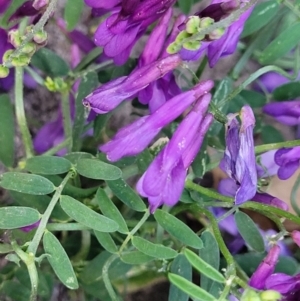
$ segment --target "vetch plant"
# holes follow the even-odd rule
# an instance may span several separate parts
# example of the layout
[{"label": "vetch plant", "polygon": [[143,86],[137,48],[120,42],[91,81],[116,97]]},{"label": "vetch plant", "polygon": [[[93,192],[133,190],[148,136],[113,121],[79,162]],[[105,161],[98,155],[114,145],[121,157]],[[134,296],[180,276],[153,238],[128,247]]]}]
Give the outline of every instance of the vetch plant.
[{"label": "vetch plant", "polygon": [[[179,301],[297,301],[299,297],[299,248],[300,242],[299,175],[300,145],[299,134],[300,10],[299,1],[215,0],[206,2],[178,0],[68,0],[62,5],[56,0],[0,0],[0,223],[1,242],[0,299],[10,301],[65,300],[108,301],[135,300],[136,291],[153,301],[156,282],[167,283],[158,300]],[[272,188],[273,181],[279,181],[285,193],[284,199]],[[54,40],[62,40],[62,50]]]}]

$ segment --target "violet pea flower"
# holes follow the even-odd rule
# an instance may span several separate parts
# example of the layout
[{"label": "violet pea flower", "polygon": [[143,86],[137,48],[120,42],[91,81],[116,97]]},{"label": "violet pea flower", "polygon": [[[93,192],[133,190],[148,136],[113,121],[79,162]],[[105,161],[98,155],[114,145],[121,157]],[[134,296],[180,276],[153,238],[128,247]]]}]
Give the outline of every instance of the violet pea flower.
[{"label": "violet pea flower", "polygon": [[241,110],[240,116],[241,118],[241,124],[240,127],[237,120],[233,114],[228,115],[228,121],[226,133],[226,147],[223,158],[220,163],[221,168],[228,176],[234,180],[238,187],[235,196],[235,204],[241,204],[253,198],[256,193],[257,185],[257,177],[255,156],[254,149],[253,132],[255,121],[254,115],[250,106],[244,106]]},{"label": "violet pea flower", "polygon": [[40,223],[40,220],[30,225],[19,228],[21,231],[25,232],[29,232],[34,229],[38,227]]},{"label": "violet pea flower", "polygon": [[3,14],[9,6],[11,4],[11,0],[0,0],[0,14]]},{"label": "violet pea flower", "polygon": [[100,147],[101,151],[107,154],[108,161],[116,161],[125,156],[132,156],[137,154],[144,150],[151,142],[154,137],[160,132],[160,130],[178,117],[193,103],[201,96],[209,92],[213,85],[212,81],[208,80],[200,83],[190,90],[182,93],[174,97],[167,102],[150,115],[140,118],[131,124],[119,130],[112,140]]},{"label": "violet pea flower", "polygon": [[169,142],[152,162],[137,184],[137,190],[142,197],[147,197],[150,205],[150,212],[152,213],[160,206],[164,204],[169,206],[173,206],[178,202],[184,188],[184,184],[186,176],[187,170],[200,148],[206,133],[213,120],[213,116],[210,114],[205,115],[211,98],[211,94],[207,94],[200,98],[195,106],[180,124]]},{"label": "violet pea flower", "polygon": [[101,86],[94,91],[83,100],[83,104],[89,107],[99,114],[105,114],[117,107],[122,101],[132,98],[135,94],[145,88],[154,81],[164,76],[165,74],[174,69],[182,62],[178,55],[172,55],[136,69],[128,76],[124,76],[111,81]]}]

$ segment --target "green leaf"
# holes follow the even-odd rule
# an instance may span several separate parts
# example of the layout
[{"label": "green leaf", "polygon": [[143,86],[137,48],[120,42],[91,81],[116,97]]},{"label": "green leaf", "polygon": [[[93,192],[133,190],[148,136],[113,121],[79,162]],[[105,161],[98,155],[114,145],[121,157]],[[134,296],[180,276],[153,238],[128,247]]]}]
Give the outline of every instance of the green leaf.
[{"label": "green leaf", "polygon": [[160,244],[154,244],[147,240],[140,237],[134,237],[132,238],[132,242],[133,246],[143,253],[152,257],[162,259],[168,259],[176,257],[178,253],[174,250],[168,247],[166,247]]},{"label": "green leaf", "polygon": [[[98,77],[96,72],[90,72],[87,74],[81,79],[80,84],[78,89],[78,93],[75,102],[75,111],[76,113],[73,124],[73,151],[76,151],[80,149],[82,140],[80,139],[83,133],[84,125],[86,120],[85,115],[85,108],[82,104],[82,100],[96,88],[99,82],[98,81]],[[67,2],[70,3],[74,1],[70,0]],[[83,0],[78,0],[81,1]]]},{"label": "green leaf", "polygon": [[66,154],[64,157],[72,163],[72,164],[77,165],[78,160],[82,159],[86,159],[87,158],[92,159],[93,157],[93,155],[89,153],[83,152],[73,152]]},{"label": "green leaf", "polygon": [[261,54],[259,59],[262,64],[273,64],[275,60],[281,57],[286,54],[295,47],[298,43],[300,39],[300,24],[299,22],[292,25],[281,33],[281,34],[266,47]]},{"label": "green leaf", "polygon": [[296,98],[300,96],[300,81],[296,82],[293,82],[282,85],[281,86],[276,88],[273,92],[273,96],[274,100],[291,100]]},{"label": "green leaf", "polygon": [[235,213],[235,221],[237,225],[239,231],[241,235],[247,244],[256,251],[258,252],[262,252],[265,250],[265,246],[264,241],[258,228],[251,218],[246,214],[240,211],[239,211]]},{"label": "green leaf", "polygon": [[[192,267],[183,254],[179,254],[173,261],[171,265],[170,272],[178,275],[188,280],[188,281],[192,281]],[[171,283],[170,287],[168,300],[171,301],[175,300],[178,301],[188,301],[189,299],[189,295],[178,288],[178,287]]]},{"label": "green leaf", "polygon": [[108,180],[114,180],[120,178],[122,175],[122,171],[117,167],[113,165],[105,163],[99,160],[95,159],[79,159],[76,168],[79,174],[83,176],[91,179]]},{"label": "green leaf", "polygon": [[213,280],[222,283],[224,283],[225,279],[223,275],[217,270],[202,259],[193,252],[187,249],[185,249],[184,253],[186,257],[193,267],[199,271],[201,273]]},{"label": "green leaf", "polygon": [[47,258],[55,273],[60,280],[64,285],[70,289],[78,289],[78,282],[71,263],[64,249],[57,238],[50,232],[46,231],[43,237],[43,245],[46,253],[51,255]]},{"label": "green leaf", "polygon": [[8,167],[12,167],[14,162],[14,139],[15,133],[14,118],[14,114],[13,107],[7,94],[2,94],[4,95],[0,95],[0,118],[1,122],[0,133],[0,160],[4,165]]},{"label": "green leaf", "polygon": [[158,209],[157,211],[156,209],[154,216],[156,220],[160,225],[165,230],[184,244],[188,246],[190,246],[197,249],[201,249],[203,246],[203,244],[201,240],[188,226],[178,219],[172,215],[162,210]]},{"label": "green leaf", "polygon": [[[217,270],[219,270],[220,262],[220,252],[218,244],[215,239],[213,235],[208,231],[206,231],[202,233],[201,238],[203,242],[203,248],[199,250],[199,254],[202,259],[208,264]],[[212,293],[211,289],[215,282],[210,279],[203,274],[201,276],[201,287],[205,290]]]},{"label": "green leaf", "polygon": [[10,207],[4,207],[0,208],[0,217],[1,215],[0,224],[0,229],[12,229],[19,228],[21,227],[30,225],[36,222],[40,219],[40,216],[38,211],[32,208],[24,207],[12,206]]},{"label": "green leaf", "polygon": [[3,16],[1,16],[0,21],[0,27],[3,28],[10,28],[11,26],[11,22],[9,22],[9,19],[14,12],[27,0],[12,0],[10,6],[9,4]]},{"label": "green leaf", "polygon": [[146,206],[143,201],[129,185],[121,178],[120,179],[113,181],[106,181],[109,187],[116,196],[126,205],[132,209],[140,212],[145,211],[146,207]]},{"label": "green leaf", "polygon": [[116,245],[114,241],[110,235],[109,233],[102,232],[98,231],[94,231],[96,237],[101,246],[106,250],[111,253],[116,253],[118,250]]},{"label": "green leaf", "polygon": [[270,22],[276,15],[279,9],[279,3],[275,1],[271,0],[265,2],[257,4],[254,8],[250,16],[246,22],[244,28],[242,35],[242,38],[247,36],[257,31]]},{"label": "green leaf", "polygon": [[126,263],[133,265],[141,265],[145,263],[147,263],[155,259],[154,257],[147,255],[139,251],[130,251],[132,252],[125,253],[121,255],[121,260]]},{"label": "green leaf", "polygon": [[97,191],[96,196],[96,200],[98,201],[100,209],[104,215],[113,220],[117,223],[119,227],[118,232],[120,232],[126,234],[129,232],[127,225],[122,215],[111,199],[109,199],[103,188],[99,188]]},{"label": "green leaf", "polygon": [[9,280],[2,283],[1,282],[0,295],[2,296],[9,297],[9,300],[20,301],[26,301],[30,300],[30,289],[24,286],[18,282],[11,280]]},{"label": "green leaf", "polygon": [[184,292],[188,294],[189,296],[198,300],[205,301],[216,301],[215,297],[186,279],[180,276],[175,274],[169,273],[168,276],[170,282],[179,288]]},{"label": "green leaf", "polygon": [[55,77],[66,76],[70,70],[70,69],[67,63],[60,57],[55,53],[49,49],[45,48],[41,48],[34,54],[31,60],[31,64],[42,71],[47,75],[51,77]]},{"label": "green leaf", "polygon": [[4,254],[12,252],[13,250],[12,246],[10,244],[6,244],[0,243],[0,254]]},{"label": "green leaf", "polygon": [[274,127],[270,125],[263,125],[265,126],[261,127],[261,135],[263,142],[263,143],[267,144],[272,143],[283,142],[284,140],[282,133]]},{"label": "green leaf", "polygon": [[245,104],[249,104],[252,108],[260,108],[264,105],[265,105],[267,100],[265,96],[261,93],[259,93],[255,91],[246,90],[242,90],[239,95],[245,100]]},{"label": "green leaf", "polygon": [[79,21],[80,17],[84,7],[84,3],[83,0],[68,0],[66,4],[65,3],[64,15],[64,19],[66,22],[66,27],[67,31],[69,31],[73,30]]},{"label": "green leaf", "polygon": [[25,169],[33,173],[40,174],[51,175],[60,174],[68,172],[71,168],[72,166],[70,162],[66,159],[61,157],[51,156],[38,156],[27,159],[26,162]]},{"label": "green leaf", "polygon": [[114,221],[108,218],[97,213],[91,209],[71,197],[65,195],[61,196],[60,203],[62,208],[71,218],[80,223],[95,230],[105,232],[115,232],[118,228],[118,224]]},{"label": "green leaf", "polygon": [[188,14],[190,12],[192,5],[193,7],[194,0],[178,0],[178,4],[180,9],[181,9],[184,14]]},{"label": "green leaf", "polygon": [[145,172],[152,161],[153,160],[153,156],[148,148],[147,147],[144,151],[137,156],[137,162],[138,168],[140,173],[144,173]]},{"label": "green leaf", "polygon": [[105,114],[99,114],[94,120],[94,124],[93,128],[94,132],[93,131],[94,137],[97,140],[101,138],[102,131],[106,125],[107,122],[111,116],[112,113],[109,113]]},{"label": "green leaf", "polygon": [[0,176],[0,186],[6,189],[29,194],[38,195],[43,195],[48,194],[54,191],[55,187],[49,180],[41,176],[37,175],[23,173],[13,172],[6,172]]}]

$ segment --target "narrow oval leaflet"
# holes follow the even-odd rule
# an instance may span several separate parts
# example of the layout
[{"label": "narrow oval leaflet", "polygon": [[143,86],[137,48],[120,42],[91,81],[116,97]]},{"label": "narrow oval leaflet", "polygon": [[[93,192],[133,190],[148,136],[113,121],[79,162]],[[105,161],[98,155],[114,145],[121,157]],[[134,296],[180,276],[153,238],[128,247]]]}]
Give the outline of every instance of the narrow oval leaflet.
[{"label": "narrow oval leaflet", "polygon": [[38,156],[27,159],[26,162],[25,169],[33,173],[38,174],[51,175],[55,175],[59,174],[66,173],[71,169],[72,165],[70,161],[62,157],[52,156]]},{"label": "narrow oval leaflet", "polygon": [[146,206],[142,199],[138,196],[136,192],[121,178],[113,181],[107,181],[107,183],[109,187],[112,191],[122,202],[133,210],[142,212],[142,211],[146,210]]},{"label": "narrow oval leaflet", "polygon": [[24,227],[24,226],[28,226],[35,223],[40,219],[40,215],[38,211],[32,208],[26,207],[13,206],[9,207],[4,207],[0,208],[0,229],[14,229]]},{"label": "narrow oval leaflet", "polygon": [[134,237],[132,238],[132,242],[133,246],[143,253],[150,256],[161,259],[168,259],[176,257],[178,253],[174,250],[168,247],[164,246],[160,244],[155,244],[147,240],[140,237]]},{"label": "narrow oval leaflet", "polygon": [[139,251],[130,251],[132,252],[125,253],[120,257],[123,262],[134,265],[138,265],[150,262],[151,261],[155,260],[155,258]]},{"label": "narrow oval leaflet", "polygon": [[114,221],[94,211],[86,206],[75,199],[71,197],[65,195],[61,196],[60,203],[61,207],[66,213],[69,216],[76,221],[90,228],[98,231],[107,232],[115,232],[118,228],[118,224]]},{"label": "narrow oval leaflet", "polygon": [[116,206],[113,202],[107,195],[103,188],[99,188],[97,191],[96,195],[96,199],[98,202],[101,212],[107,217],[115,221],[119,226],[118,232],[124,233],[125,234],[129,232],[127,225],[122,215]]},{"label": "narrow oval leaflet", "polygon": [[170,282],[175,285],[190,296],[191,297],[197,299],[195,300],[208,301],[216,301],[216,298],[198,286],[194,284],[186,279],[178,275],[169,272],[168,277]]},{"label": "narrow oval leaflet", "polygon": [[55,187],[52,182],[42,176],[30,174],[15,172],[6,172],[0,176],[0,186],[6,189],[29,194],[38,195],[45,195],[50,193],[54,191]]},{"label": "narrow oval leaflet", "polygon": [[159,209],[155,211],[154,216],[156,220],[160,225],[165,230],[184,244],[188,246],[190,246],[194,248],[199,249],[203,247],[203,244],[201,240],[198,235],[197,235],[186,225],[181,221],[172,215],[160,209]]},{"label": "narrow oval leaflet", "polygon": [[218,282],[222,283],[226,282],[224,277],[220,272],[210,265],[197,255],[193,252],[187,249],[185,249],[184,254],[191,265],[201,273],[205,275],[211,279]]},{"label": "narrow oval leaflet", "polygon": [[119,250],[118,249],[114,241],[110,235],[109,233],[97,231],[94,230],[94,233],[98,241],[103,248],[107,251],[111,253],[115,253]]},{"label": "narrow oval leaflet", "polygon": [[64,249],[57,238],[50,232],[47,231],[43,237],[43,244],[46,254],[50,254],[47,258],[55,273],[62,283],[67,287],[71,289],[78,289],[78,282],[74,271],[71,263]]},{"label": "narrow oval leaflet", "polygon": [[264,241],[258,228],[251,218],[246,214],[240,211],[239,211],[235,213],[235,221],[237,225],[237,227],[241,235],[247,244],[256,251],[259,252],[264,252],[265,250],[265,246]]},{"label": "narrow oval leaflet", "polygon": [[122,171],[117,167],[113,165],[109,164],[106,163],[96,159],[92,159],[84,158],[85,159],[80,159],[78,160],[76,168],[79,174],[83,176],[91,179],[106,180],[114,180],[119,179],[122,175]]}]

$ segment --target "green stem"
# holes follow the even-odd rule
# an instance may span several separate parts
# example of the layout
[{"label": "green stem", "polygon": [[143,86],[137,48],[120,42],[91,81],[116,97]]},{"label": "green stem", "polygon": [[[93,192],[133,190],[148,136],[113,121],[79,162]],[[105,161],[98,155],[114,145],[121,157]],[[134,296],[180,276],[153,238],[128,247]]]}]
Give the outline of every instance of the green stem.
[{"label": "green stem", "polygon": [[98,71],[104,69],[106,67],[112,66],[113,64],[113,60],[109,60],[102,63],[94,65],[83,71],[77,72],[71,75],[76,79],[86,76],[88,73]]},{"label": "green stem", "polygon": [[72,133],[72,124],[70,107],[69,94],[65,92],[63,93],[62,94],[62,112],[63,118],[64,134],[66,141],[68,141],[69,142],[67,146],[68,153],[72,151],[73,140]]},{"label": "green stem", "polygon": [[260,145],[255,147],[255,152],[256,154],[260,154],[270,150],[273,150],[281,148],[290,148],[296,146],[300,146],[300,140],[290,140],[292,141],[287,141],[283,142],[275,143]]},{"label": "green stem", "polygon": [[14,50],[7,60],[4,65],[6,66],[10,64],[12,59],[12,58],[16,57],[21,54],[22,50],[27,43],[31,41],[35,34],[44,27],[46,23],[54,11],[55,11],[57,2],[59,0],[52,0],[48,6],[46,10],[42,16],[39,20],[33,27],[28,34],[26,34],[25,38],[19,47]]},{"label": "green stem", "polygon": [[91,232],[87,230],[84,230],[82,231],[81,232],[82,237],[81,242],[81,247],[77,254],[71,259],[74,261],[81,261],[86,259],[88,255],[90,249],[91,241]]},{"label": "green stem", "polygon": [[103,281],[107,290],[112,301],[119,301],[119,299],[116,294],[113,288],[110,280],[109,277],[108,271],[110,266],[113,262],[115,260],[118,258],[118,255],[112,255],[106,262],[103,267],[102,272]]},{"label": "green stem", "polygon": [[299,19],[300,17],[300,12],[297,7],[297,6],[292,3],[288,0],[284,0],[283,3],[286,7],[288,7]]},{"label": "green stem", "polygon": [[150,213],[149,209],[147,209],[144,215],[140,221],[138,223],[129,233],[118,251],[118,252],[120,256],[123,250],[126,246],[129,241],[130,241],[133,236],[140,228],[146,221],[150,215]]},{"label": "green stem", "polygon": [[52,198],[49,204],[40,221],[40,223],[34,236],[28,247],[27,252],[28,253],[32,253],[35,255],[36,253],[41,239],[47,226],[48,221],[53,210],[61,195],[62,191],[64,187],[67,183],[69,179],[73,176],[74,172],[70,171],[66,176],[61,183],[57,188],[55,193]]},{"label": "green stem", "polygon": [[297,179],[294,185],[293,186],[291,193],[291,198],[290,196],[291,202],[292,207],[298,216],[300,216],[300,209],[297,203],[297,192],[300,186],[300,175],[298,175]]},{"label": "green stem", "polygon": [[42,155],[53,155],[55,154],[60,150],[64,148],[70,144],[71,139],[67,138],[69,139],[67,139],[62,142],[58,144],[54,147],[43,153]]},{"label": "green stem", "polygon": [[233,204],[234,203],[234,199],[230,197],[228,197],[218,193],[218,192],[212,190],[201,186],[194,183],[190,180],[187,180],[185,183],[185,188],[199,192],[199,193],[207,196],[213,198],[211,199],[216,199],[224,202]]},{"label": "green stem", "polygon": [[33,152],[32,141],[30,133],[28,127],[26,119],[24,107],[23,90],[23,68],[21,67],[15,67],[15,103],[16,117],[20,130],[25,150],[26,156],[26,158],[29,158],[33,156]]}]

